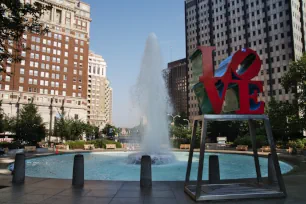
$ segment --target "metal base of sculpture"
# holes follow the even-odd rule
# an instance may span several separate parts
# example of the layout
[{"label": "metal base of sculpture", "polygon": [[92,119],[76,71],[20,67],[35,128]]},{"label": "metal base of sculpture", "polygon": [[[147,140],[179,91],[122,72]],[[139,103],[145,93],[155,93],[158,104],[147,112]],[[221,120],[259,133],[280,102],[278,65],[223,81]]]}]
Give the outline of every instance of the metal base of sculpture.
[{"label": "metal base of sculpture", "polygon": [[[192,136],[185,182],[185,192],[192,197],[195,201],[214,200],[242,199],[251,198],[267,198],[286,197],[287,193],[281,172],[275,146],[269,119],[266,115],[205,115],[195,119],[193,123]],[[226,183],[222,184],[222,179],[220,184],[207,184],[203,185],[202,174],[203,174],[204,164],[205,142],[207,134],[207,125],[209,121],[248,121],[253,151],[254,160],[256,171],[257,179],[255,183]],[[270,146],[274,169],[277,179],[277,186],[264,183],[261,174],[256,143],[255,120],[262,120],[264,123],[268,140]],[[198,171],[196,184],[190,180],[190,175],[193,155],[195,144],[195,137],[197,126],[199,121],[202,121],[202,127],[200,151]]]}]

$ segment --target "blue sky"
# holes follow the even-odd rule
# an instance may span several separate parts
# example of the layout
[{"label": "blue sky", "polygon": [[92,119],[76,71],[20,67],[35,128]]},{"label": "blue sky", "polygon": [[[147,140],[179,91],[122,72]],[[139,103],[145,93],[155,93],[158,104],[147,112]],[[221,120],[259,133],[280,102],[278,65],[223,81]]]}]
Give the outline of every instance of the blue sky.
[{"label": "blue sky", "polygon": [[130,92],[132,87],[136,82],[147,37],[152,31],[156,34],[159,40],[164,61],[165,67],[169,61],[180,59],[185,57],[184,0],[84,0],[91,5],[91,16],[92,20],[90,33],[90,49],[96,53],[102,55],[108,64],[107,75],[111,83],[113,90],[113,122],[116,126],[125,127],[131,127],[139,123],[139,117],[132,105]]}]

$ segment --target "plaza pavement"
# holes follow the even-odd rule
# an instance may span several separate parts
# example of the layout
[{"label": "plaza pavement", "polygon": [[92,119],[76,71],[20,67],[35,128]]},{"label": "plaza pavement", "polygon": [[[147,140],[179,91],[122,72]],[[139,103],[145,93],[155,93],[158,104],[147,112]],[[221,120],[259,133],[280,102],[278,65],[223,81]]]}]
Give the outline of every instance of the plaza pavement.
[{"label": "plaza pavement", "polygon": [[[106,204],[133,203],[137,204],[141,203],[148,204],[170,204],[174,203],[179,204],[183,204],[196,203],[189,198],[184,192],[184,182],[179,181],[175,182],[153,182],[153,189],[141,189],[138,182],[108,181],[86,181],[83,189],[72,188],[72,181],[67,179],[56,179],[32,178],[26,177],[25,185],[12,185],[11,181],[12,179],[11,175],[0,175],[0,186],[9,186],[4,188],[0,189],[0,204],[5,203],[42,203],[67,204],[94,203]],[[233,203],[259,204],[263,203],[268,204],[306,204],[306,162],[305,157],[301,156],[292,157],[284,155],[281,159],[289,162],[295,166],[294,170],[287,175],[284,175],[284,180],[286,185],[288,196],[286,199],[268,199],[238,200],[218,202],[216,201],[207,203]]]}]

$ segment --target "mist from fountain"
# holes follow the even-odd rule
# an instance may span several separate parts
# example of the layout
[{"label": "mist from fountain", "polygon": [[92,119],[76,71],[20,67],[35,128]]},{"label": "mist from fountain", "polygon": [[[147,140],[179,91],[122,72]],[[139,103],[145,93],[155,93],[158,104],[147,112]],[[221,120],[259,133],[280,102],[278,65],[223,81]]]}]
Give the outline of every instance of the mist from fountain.
[{"label": "mist from fountain", "polygon": [[163,75],[163,62],[159,45],[156,35],[151,33],[146,41],[146,45],[136,86],[136,92],[134,98],[139,107],[140,113],[143,117],[144,128],[140,153],[133,154],[129,156],[129,163],[139,163],[142,155],[151,155],[152,163],[159,164],[168,163],[174,160],[174,156],[170,151],[168,122],[167,115],[169,112],[169,98]]}]

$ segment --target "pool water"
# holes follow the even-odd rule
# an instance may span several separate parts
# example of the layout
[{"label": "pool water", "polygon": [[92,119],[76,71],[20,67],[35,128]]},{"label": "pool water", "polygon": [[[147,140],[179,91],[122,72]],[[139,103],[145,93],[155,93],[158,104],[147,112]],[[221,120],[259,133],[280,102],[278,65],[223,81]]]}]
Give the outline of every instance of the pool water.
[{"label": "pool water", "polygon": [[[132,181],[139,181],[140,177],[140,165],[132,164],[127,164],[127,158],[130,153],[126,152],[105,152],[101,153],[84,153],[85,169],[85,180],[109,180]],[[74,154],[64,154],[30,159],[26,160],[26,176],[35,177],[54,178],[71,179],[72,177]],[[203,176],[205,180],[208,178],[208,159],[209,155],[218,155],[219,157],[221,179],[254,178],[256,177],[256,173],[253,156],[230,154],[225,154],[205,153],[205,166]],[[154,181],[184,181],[187,167],[188,156],[189,152],[174,152],[176,159],[176,161],[170,164],[162,165],[152,165],[152,176]],[[199,153],[194,153],[191,174],[191,180],[196,180],[199,156]],[[267,176],[268,168],[268,162],[267,158],[259,158],[262,176]],[[280,162],[281,170],[283,174],[293,169],[288,163]]]}]

